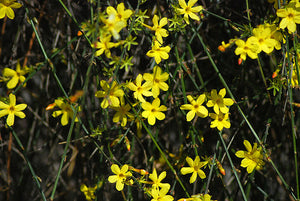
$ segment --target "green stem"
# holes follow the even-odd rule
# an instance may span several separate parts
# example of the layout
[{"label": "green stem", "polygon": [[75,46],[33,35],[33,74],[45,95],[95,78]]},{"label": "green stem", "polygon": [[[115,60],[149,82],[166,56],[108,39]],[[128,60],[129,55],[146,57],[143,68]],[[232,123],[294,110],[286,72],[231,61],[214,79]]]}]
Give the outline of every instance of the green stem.
[{"label": "green stem", "polygon": [[[299,190],[300,192],[299,185],[298,164],[297,156],[297,152],[296,133],[296,129],[294,117],[293,102],[293,94],[291,82],[293,73],[293,64],[290,59],[289,54],[289,44],[288,39],[286,43],[287,50],[288,68],[288,72],[289,78],[287,79],[288,81],[288,89],[290,108],[291,122],[292,136],[293,142],[294,156],[295,170],[296,186],[297,195],[297,199],[299,199]],[[298,64],[297,61],[297,51],[295,57],[296,59],[295,64],[296,62],[297,75],[299,80]],[[294,48],[296,48],[296,45],[294,40]]]},{"label": "green stem", "polygon": [[73,130],[75,124],[76,114],[77,116],[78,107],[76,107],[75,111],[72,118],[71,126],[70,126],[67,138],[66,144],[61,160],[60,165],[58,170],[57,175],[52,192],[50,198],[50,200],[53,200],[54,198],[55,193],[58,183],[61,173],[64,162],[66,160],[66,156],[69,146]]},{"label": "green stem", "polygon": [[29,160],[28,159],[25,149],[20,140],[15,132],[12,127],[9,126],[9,130],[10,129],[20,148],[28,167],[38,188],[43,200],[43,201],[47,201],[47,200],[44,193],[40,183],[40,179],[39,178],[36,174]]},{"label": "green stem", "polygon": [[235,168],[232,161],[229,153],[225,142],[221,134],[223,132],[221,131],[219,132],[218,132],[220,140],[221,140],[223,146],[226,153],[228,159],[231,166],[231,170],[232,170],[237,182],[239,187],[244,200],[247,201],[247,197],[246,196],[242,185],[240,181]]}]

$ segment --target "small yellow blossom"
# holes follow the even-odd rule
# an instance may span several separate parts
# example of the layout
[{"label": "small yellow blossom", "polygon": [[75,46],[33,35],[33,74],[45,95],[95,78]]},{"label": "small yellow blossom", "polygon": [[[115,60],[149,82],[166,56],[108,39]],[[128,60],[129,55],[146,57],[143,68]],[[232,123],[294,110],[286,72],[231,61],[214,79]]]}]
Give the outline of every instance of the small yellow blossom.
[{"label": "small yellow blossom", "polygon": [[4,116],[8,115],[7,119],[6,120],[7,125],[11,126],[14,125],[14,121],[15,117],[16,116],[20,118],[25,118],[26,115],[22,112],[27,106],[26,104],[20,104],[16,105],[16,99],[15,95],[11,93],[10,95],[9,93],[9,104],[3,103],[5,102],[0,101],[0,118]]},{"label": "small yellow blossom", "polygon": [[153,182],[152,187],[153,188],[159,189],[159,187],[161,188],[165,188],[169,189],[170,188],[170,184],[166,183],[161,183],[161,182],[166,176],[166,171],[163,171],[158,177],[157,174],[155,167],[153,171],[149,176],[149,180],[150,178]]},{"label": "small yellow blossom", "polygon": [[[74,113],[72,109],[70,104],[65,102],[64,101],[60,99],[56,99],[55,101],[55,105],[59,107],[61,110],[54,111],[52,114],[52,116],[56,118],[57,117],[61,115],[62,115],[61,120],[62,127],[68,124],[69,120],[73,118]],[[77,122],[78,122],[78,118],[76,117],[74,121]],[[80,107],[79,110],[80,112]]]},{"label": "small yellow blossom", "polygon": [[16,87],[17,85],[17,84],[21,83],[25,81],[25,79],[24,74],[25,76],[28,72],[28,68],[27,67],[21,68],[19,61],[18,62],[16,68],[16,70],[15,70],[8,68],[4,68],[2,73],[4,77],[4,79],[8,78],[10,80],[7,83],[7,87],[8,89],[12,89]]},{"label": "small yellow blossom", "polygon": [[93,187],[88,187],[84,184],[82,184],[80,188],[81,192],[83,192],[87,201],[92,201],[96,198],[94,194],[97,188],[97,185]]},{"label": "small yellow blossom", "polygon": [[168,21],[167,17],[163,17],[160,21],[158,21],[159,17],[156,15],[155,14],[152,20],[153,22],[153,27],[143,24],[145,26],[153,31],[155,31],[156,40],[161,44],[163,43],[163,41],[162,37],[167,37],[168,35],[168,31],[162,27],[166,25],[167,25]]},{"label": "small yellow blossom", "polygon": [[147,73],[144,74],[143,77],[144,78],[146,82],[145,85],[150,85],[152,89],[152,94],[154,98],[157,98],[160,93],[160,89],[164,91],[167,91],[169,88],[168,84],[164,82],[168,80],[169,76],[170,75],[166,72],[162,72],[162,70],[159,66],[155,66],[153,69],[153,74]]},{"label": "small yellow blossom", "polygon": [[133,182],[134,181],[128,179],[132,176],[131,172],[128,171],[128,165],[126,165],[126,164],[121,167],[121,170],[118,165],[114,164],[111,167],[112,172],[115,174],[108,177],[108,181],[111,183],[116,183],[116,188],[118,191],[122,191],[125,183],[128,184],[132,184]]},{"label": "small yellow blossom", "polygon": [[195,116],[195,114],[200,117],[202,118],[206,118],[204,117],[208,116],[208,110],[202,105],[205,100],[205,94],[201,94],[196,100],[195,102],[194,98],[190,95],[188,95],[187,98],[191,104],[185,104],[180,107],[181,110],[191,110],[187,113],[186,117],[187,121],[191,121]]},{"label": "small yellow blossom", "polygon": [[250,36],[246,42],[240,39],[237,39],[235,42],[235,43],[237,47],[235,50],[235,54],[238,55],[240,55],[240,58],[245,61],[247,55],[252,59],[256,59],[258,56],[257,52],[258,48],[258,46],[255,41],[252,40],[255,38],[251,38]]},{"label": "small yellow blossom", "polygon": [[129,111],[131,108],[132,107],[128,104],[125,105],[125,101],[123,95],[120,99],[120,106],[118,107],[113,107],[111,108],[118,112],[113,116],[113,122],[118,123],[116,122],[121,122],[121,126],[124,127],[126,126],[127,122],[127,116],[130,119],[134,118],[134,115],[129,112]]},{"label": "small yellow blossom", "polygon": [[126,85],[128,86],[126,87],[133,91],[134,91],[134,98],[139,100],[141,102],[146,102],[146,101],[143,96],[147,96],[148,97],[153,95],[151,91],[149,91],[152,87],[152,83],[150,82],[146,82],[142,84],[143,78],[144,77],[140,74],[139,74],[136,79],[135,82],[136,83],[130,82]]},{"label": "small yellow blossom", "polygon": [[104,37],[100,37],[100,42],[98,41],[94,42],[96,43],[91,44],[92,49],[93,48],[100,49],[95,52],[95,56],[99,56],[103,54],[104,53],[107,58],[111,58],[111,53],[110,49],[117,46],[118,44],[119,43],[115,43],[111,42],[111,37],[112,36],[108,35]]},{"label": "small yellow blossom", "polygon": [[214,88],[211,92],[211,95],[209,96],[210,100],[207,103],[207,107],[213,107],[215,113],[218,114],[220,110],[223,113],[227,113],[229,112],[229,108],[226,106],[230,106],[233,105],[234,101],[230,98],[224,98],[226,94],[226,89],[224,88],[219,91],[219,94],[217,94],[217,92]]},{"label": "small yellow blossom", "polygon": [[108,107],[109,106],[115,107],[119,107],[120,103],[119,98],[123,96],[124,94],[124,92],[117,83],[116,81],[113,81],[112,85],[110,86],[108,82],[104,80],[102,80],[101,79],[100,84],[104,91],[97,91],[95,95],[96,97],[100,98],[104,98],[102,102],[101,103],[101,107],[104,109]]},{"label": "small yellow blossom", "polygon": [[106,18],[101,17],[102,22],[105,24],[104,29],[105,30],[109,32],[114,38],[114,39],[118,40],[120,39],[120,35],[119,33],[122,29],[126,27],[127,25],[126,21],[120,20],[118,14],[111,11],[113,10],[109,7],[108,7],[106,11],[108,13],[108,17]]},{"label": "small yellow blossom", "polygon": [[169,54],[168,53],[170,52],[171,48],[169,46],[161,47],[160,43],[156,40],[155,40],[151,50],[150,50],[145,54],[150,57],[154,57],[156,63],[159,64],[163,58],[165,60],[169,58]]},{"label": "small yellow blossom", "polygon": [[250,173],[252,173],[254,169],[258,170],[262,169],[263,165],[264,165],[262,149],[261,147],[257,147],[257,143],[254,143],[253,148],[248,140],[244,140],[244,146],[246,147],[246,151],[238,151],[234,154],[239,158],[243,158],[242,162],[241,163],[241,167],[247,168],[247,172]]},{"label": "small yellow blossom", "polygon": [[215,120],[213,121],[212,121],[210,126],[211,128],[215,128],[215,127],[219,130],[221,131],[224,127],[226,128],[230,128],[231,126],[231,124],[229,120],[229,113],[223,114],[225,113],[219,112],[219,114],[211,113],[208,115],[213,119]]},{"label": "small yellow blossom", "polygon": [[117,10],[113,7],[111,6],[107,7],[106,11],[108,15],[115,15],[116,17],[116,21],[122,21],[126,22],[127,19],[132,15],[133,11],[129,9],[124,10],[126,9],[125,8],[124,3],[121,3],[117,5]]},{"label": "small yellow blossom", "polygon": [[272,52],[273,51],[276,44],[276,40],[272,38],[271,37],[271,30],[269,27],[262,25],[261,25],[256,28],[253,29],[253,36],[250,37],[249,40],[253,40],[257,45],[258,48],[256,53],[258,54],[259,53],[262,51],[263,51],[268,54]]},{"label": "small yellow blossom", "polygon": [[163,188],[159,190],[160,189],[154,188],[151,191],[151,196],[154,198],[150,201],[173,201],[174,199],[171,195],[167,195],[167,194],[169,190],[169,188]]},{"label": "small yellow blossom", "polygon": [[160,100],[159,98],[155,98],[152,103],[152,104],[148,102],[143,102],[142,105],[141,105],[144,111],[143,110],[142,115],[143,117],[148,119],[148,123],[151,125],[154,125],[156,121],[156,119],[161,120],[165,119],[165,115],[163,112],[163,111],[167,111],[167,107],[163,105],[160,105]]},{"label": "small yellow blossom", "polygon": [[287,28],[289,32],[293,32],[292,33],[296,31],[296,24],[300,24],[300,12],[299,8],[297,8],[293,6],[287,6],[286,8],[278,9],[277,12],[277,16],[281,18],[283,18],[280,23],[279,26],[282,30],[283,29]]},{"label": "small yellow blossom", "polygon": [[191,198],[182,198],[177,201],[212,201],[211,198],[212,197],[208,194],[203,194],[205,195],[201,194],[196,194],[198,195],[192,195]]},{"label": "small yellow blossom", "polygon": [[206,178],[206,176],[203,170],[200,169],[205,166],[208,162],[206,161],[200,162],[200,157],[198,156],[196,156],[194,162],[190,157],[186,157],[186,160],[188,164],[190,167],[185,167],[181,168],[181,174],[183,174],[183,175],[192,173],[192,177],[191,175],[189,183],[194,183],[196,181],[197,175],[202,179]]},{"label": "small yellow blossom", "polygon": [[13,9],[14,8],[19,8],[23,5],[14,1],[17,1],[15,0],[1,0],[0,3],[0,19],[4,18],[6,16],[10,19],[14,19],[15,15]]},{"label": "small yellow blossom", "polygon": [[181,8],[177,8],[178,14],[181,15],[183,14],[184,15],[184,19],[187,24],[189,24],[189,17],[197,21],[201,20],[200,19],[195,13],[199,13],[203,8],[204,7],[200,6],[193,7],[194,5],[198,0],[189,0],[187,5],[185,1],[186,0],[179,0],[179,4]]}]

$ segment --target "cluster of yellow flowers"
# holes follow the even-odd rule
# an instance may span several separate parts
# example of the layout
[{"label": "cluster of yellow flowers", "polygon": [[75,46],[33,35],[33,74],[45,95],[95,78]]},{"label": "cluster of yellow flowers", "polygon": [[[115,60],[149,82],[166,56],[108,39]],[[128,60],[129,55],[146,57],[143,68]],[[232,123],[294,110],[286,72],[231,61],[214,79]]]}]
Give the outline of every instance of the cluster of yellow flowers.
[{"label": "cluster of yellow flowers", "polygon": [[280,31],[276,26],[275,24],[266,24],[268,23],[260,25],[258,27],[253,29],[252,33],[254,34],[245,41],[241,39],[234,40],[237,47],[235,50],[235,55],[240,55],[240,59],[244,61],[245,61],[247,56],[248,56],[252,59],[254,59],[258,58],[258,54],[263,51],[264,52],[268,54],[270,54],[274,49],[279,50],[281,49],[281,42],[283,41],[283,37]]},{"label": "cluster of yellow flowers", "polygon": [[[224,98],[226,94],[226,89],[224,88],[219,91],[219,94],[214,88],[211,92],[211,93],[206,95],[204,94],[199,95],[196,99],[196,100],[190,95],[187,96],[188,100],[191,104],[185,104],[180,107],[181,110],[191,110],[187,113],[186,117],[186,121],[191,121],[197,114],[197,117],[205,118],[209,115],[213,120],[211,123],[210,127],[213,128],[217,127],[216,128],[221,131],[224,128],[230,128],[231,125],[229,119],[229,110],[228,106],[229,106],[233,105],[234,101],[232,99],[228,98]],[[207,107],[212,107],[214,112],[215,113],[208,113],[208,111],[205,106],[202,105],[205,101],[207,98],[208,100],[206,104]]]},{"label": "cluster of yellow flowers", "polygon": [[[133,176],[131,171],[138,173],[141,177],[134,180],[141,184],[151,185],[151,187],[143,187],[145,192],[151,196],[153,201],[172,201],[174,200],[173,196],[167,194],[171,186],[167,183],[163,183],[162,180],[166,178],[167,174],[166,171],[164,171],[158,175],[156,169],[154,168],[152,173],[147,172],[143,169],[137,169],[130,166],[126,164],[120,168],[116,163],[111,166],[111,171],[115,174],[108,177],[108,181],[111,183],[116,183],[116,189],[119,191],[123,191],[125,185],[133,186],[134,182],[131,177]],[[200,168],[207,164],[207,161],[203,162],[200,162],[198,155],[194,161],[188,157],[187,161],[191,167],[186,167],[182,168],[182,174],[193,173],[192,177],[195,181],[198,174],[202,178],[205,178],[205,174]],[[208,194],[203,195],[202,193],[198,195],[194,195],[189,198],[178,199],[182,201],[184,200],[207,201],[211,201],[211,196]],[[149,180],[145,180],[145,175],[149,175]]]},{"label": "cluster of yellow flowers", "polygon": [[[167,81],[169,77],[169,73],[163,72],[159,66],[154,66],[152,74],[148,73],[144,73],[143,75],[139,74],[134,82],[131,81],[126,84],[119,84],[115,81],[112,81],[111,87],[107,81],[103,80],[100,81],[100,84],[103,90],[97,91],[95,96],[99,98],[103,98],[100,106],[104,109],[109,107],[117,111],[113,118],[113,122],[120,122],[122,127],[125,127],[127,123],[127,118],[131,121],[134,120],[134,115],[130,111],[132,107],[137,105],[141,102],[141,106],[144,111],[141,113],[142,117],[146,118],[149,124],[153,126],[156,122],[156,119],[161,120],[165,119],[165,115],[163,112],[167,110],[166,106],[160,104],[160,100],[158,97],[160,93],[160,90],[167,91],[169,87],[165,81]],[[133,91],[133,97],[138,101],[135,103],[130,103],[125,104],[124,92],[122,86],[127,89]],[[154,99],[152,103],[146,101],[144,97],[150,97],[151,95]]]}]

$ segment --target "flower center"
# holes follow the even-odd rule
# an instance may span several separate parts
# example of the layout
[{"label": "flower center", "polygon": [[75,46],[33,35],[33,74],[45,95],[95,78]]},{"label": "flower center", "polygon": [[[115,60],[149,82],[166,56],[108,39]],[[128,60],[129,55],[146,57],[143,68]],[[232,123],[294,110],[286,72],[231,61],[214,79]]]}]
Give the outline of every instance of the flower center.
[{"label": "flower center", "polygon": [[9,111],[13,113],[15,111],[15,107],[14,106],[10,106],[8,109]]},{"label": "flower center", "polygon": [[152,109],[151,110],[152,113],[156,112],[156,109],[154,108]]},{"label": "flower center", "polygon": [[190,13],[191,12],[191,8],[190,7],[186,7],[185,10],[186,13]]},{"label": "flower center", "polygon": [[294,14],[290,13],[289,13],[287,17],[291,20],[293,20],[294,16]]},{"label": "flower center", "polygon": [[198,109],[199,107],[198,103],[197,105],[196,103],[194,106],[194,109]]}]

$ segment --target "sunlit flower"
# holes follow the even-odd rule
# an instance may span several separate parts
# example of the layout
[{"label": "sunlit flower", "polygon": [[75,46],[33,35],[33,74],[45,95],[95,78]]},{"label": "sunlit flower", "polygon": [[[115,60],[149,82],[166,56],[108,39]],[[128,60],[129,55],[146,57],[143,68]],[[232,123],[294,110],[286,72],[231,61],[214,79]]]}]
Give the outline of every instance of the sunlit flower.
[{"label": "sunlit flower", "polygon": [[250,37],[246,42],[240,39],[237,39],[235,42],[235,43],[237,47],[235,50],[235,54],[238,55],[240,55],[240,58],[245,61],[247,55],[252,59],[256,59],[258,56],[257,52],[258,48],[258,46],[254,40],[253,42],[253,38]]},{"label": "sunlit flower", "polygon": [[211,128],[215,128],[215,127],[219,130],[221,131],[223,128],[230,128],[231,126],[231,124],[229,120],[229,113],[223,114],[225,113],[219,112],[219,114],[211,113],[208,115],[213,119],[215,120],[213,121],[212,121],[210,126]]},{"label": "sunlit flower", "polygon": [[155,14],[152,20],[153,22],[153,27],[143,24],[145,26],[153,31],[155,31],[156,40],[161,44],[163,43],[163,41],[162,37],[167,37],[168,35],[168,31],[162,27],[166,25],[167,25],[168,21],[167,17],[163,17],[160,21],[158,21],[159,17],[156,15]]},{"label": "sunlit flower", "polygon": [[18,62],[16,66],[16,70],[15,70],[8,68],[4,68],[2,73],[4,77],[4,79],[8,78],[10,80],[7,83],[7,87],[8,89],[12,89],[16,87],[17,85],[17,84],[21,83],[25,81],[25,79],[24,74],[25,76],[28,72],[28,68],[27,67],[21,68],[19,61]]},{"label": "sunlit flower", "polygon": [[0,19],[4,18],[6,16],[10,19],[14,19],[15,15],[13,9],[14,8],[19,8],[23,5],[14,1],[17,1],[15,0],[1,0],[0,3]]},{"label": "sunlit flower", "polygon": [[169,88],[168,84],[164,82],[168,80],[169,76],[170,75],[166,72],[162,72],[161,68],[159,66],[155,66],[153,69],[153,74],[147,73],[144,74],[143,77],[146,81],[146,85],[150,84],[152,89],[153,97],[156,98],[160,93],[160,89],[164,91],[167,91]]},{"label": "sunlit flower", "polygon": [[[70,104],[60,99],[56,99],[55,101],[55,105],[59,107],[61,110],[54,111],[52,114],[52,116],[56,118],[57,117],[61,115],[62,115],[61,119],[61,123],[63,127],[64,126],[68,124],[69,120],[73,118],[74,113],[72,109]],[[78,122],[78,118],[76,116],[74,122]],[[79,110],[80,112],[80,107]]]},{"label": "sunlit flower", "polygon": [[146,102],[146,101],[143,96],[147,96],[148,97],[153,95],[151,91],[149,91],[152,87],[152,83],[148,82],[146,82],[142,84],[143,78],[144,77],[140,74],[136,77],[135,83],[131,82],[128,83],[127,86],[130,90],[134,91],[134,98],[139,100],[141,102]]},{"label": "sunlit flower", "polygon": [[101,107],[104,109],[108,107],[109,106],[115,107],[119,107],[120,103],[119,98],[123,96],[124,94],[124,92],[117,83],[115,80],[110,86],[108,82],[104,80],[102,80],[101,79],[100,84],[104,91],[97,91],[95,95],[96,97],[100,98],[104,98],[101,103]]},{"label": "sunlit flower", "polygon": [[167,195],[167,194],[169,190],[169,188],[163,188],[159,190],[160,189],[154,188],[151,191],[151,196],[154,198],[150,201],[173,201],[174,199],[171,195]]},{"label": "sunlit flower", "polygon": [[153,188],[159,189],[159,187],[161,188],[165,188],[169,189],[170,188],[170,184],[166,183],[161,183],[161,182],[166,176],[166,171],[163,171],[158,177],[157,174],[155,167],[153,171],[149,176],[149,180],[150,178],[153,182],[152,187]]},{"label": "sunlit flower", "polygon": [[200,117],[202,118],[206,118],[204,117],[208,116],[208,110],[202,105],[205,100],[205,94],[201,94],[196,100],[190,95],[187,96],[187,98],[191,104],[185,104],[180,107],[181,110],[191,110],[187,113],[186,117],[187,121],[191,121],[195,116],[195,114]]},{"label": "sunlit flower", "polygon": [[80,188],[81,192],[83,192],[87,201],[91,201],[95,199],[96,198],[94,194],[97,188],[97,185],[93,187],[88,187],[84,184],[82,184]]},{"label": "sunlit flower", "polygon": [[204,7],[200,6],[193,7],[194,5],[198,0],[189,0],[187,5],[185,1],[186,0],[179,0],[179,4],[181,8],[177,8],[178,14],[181,15],[183,14],[184,15],[184,19],[188,25],[189,23],[189,17],[197,21],[201,20],[200,19],[195,13],[199,13],[203,8]]},{"label": "sunlit flower", "polygon": [[171,48],[169,46],[161,47],[160,43],[159,42],[155,40],[151,50],[150,50],[145,54],[150,57],[154,57],[156,63],[159,64],[163,58],[165,60],[169,58],[169,54],[168,53],[170,52]]},{"label": "sunlit flower", "polygon": [[276,40],[272,38],[271,37],[272,32],[270,27],[262,25],[258,26],[258,27],[253,29],[253,36],[252,36],[247,40],[253,40],[257,45],[258,46],[257,53],[259,53],[262,51],[263,51],[268,54],[272,52],[273,51],[276,44]]},{"label": "sunlit flower", "polygon": [[151,125],[154,125],[156,121],[156,119],[161,120],[165,119],[165,114],[162,112],[167,110],[167,107],[163,105],[160,105],[160,100],[159,98],[155,98],[152,103],[152,104],[148,102],[143,102],[142,105],[141,105],[144,111],[143,110],[142,115],[143,117],[148,119],[148,123]]},{"label": "sunlit flower", "polygon": [[129,9],[124,10],[126,9],[125,8],[124,3],[119,3],[117,6],[117,11],[114,7],[110,6],[107,7],[106,11],[108,15],[115,15],[116,17],[116,21],[122,21],[126,22],[127,19],[132,15],[133,11]]},{"label": "sunlit flower", "polygon": [[262,149],[261,147],[257,147],[257,143],[254,143],[253,148],[248,140],[244,140],[244,146],[246,147],[246,151],[241,151],[241,150],[236,152],[235,155],[240,158],[244,158],[243,159],[241,163],[241,167],[247,168],[247,172],[250,173],[252,173],[254,169],[258,170],[262,169],[263,165],[264,165]]},{"label": "sunlit flower", "polygon": [[198,156],[196,156],[194,162],[190,157],[186,157],[186,160],[188,164],[190,167],[185,167],[181,168],[181,174],[183,174],[183,175],[192,173],[192,177],[191,175],[189,183],[194,183],[196,181],[197,175],[202,179],[206,178],[206,176],[203,170],[200,169],[205,166],[207,163],[207,161],[200,162],[200,157]]},{"label": "sunlit flower", "polygon": [[224,88],[219,91],[219,94],[217,94],[217,92],[214,88],[211,92],[210,97],[209,95],[210,100],[207,103],[207,107],[213,107],[215,113],[218,114],[220,110],[223,113],[227,113],[229,112],[229,108],[226,106],[230,106],[233,105],[234,101],[230,98],[224,98],[226,94],[226,89]]},{"label": "sunlit flower", "polygon": [[296,24],[300,24],[300,11],[298,8],[287,6],[286,8],[278,9],[277,12],[277,16],[283,18],[280,23],[279,26],[282,30],[283,29],[287,28],[289,32],[293,32],[292,33],[296,31]]},{"label": "sunlit flower", "polygon": [[100,37],[100,42],[98,41],[94,42],[96,43],[91,44],[92,49],[93,48],[100,49],[95,52],[95,56],[99,56],[103,54],[104,53],[107,58],[111,58],[111,53],[110,49],[117,46],[119,44],[111,42],[111,37],[112,36],[108,35],[104,37]]},{"label": "sunlit flower", "polygon": [[106,30],[114,37],[114,39],[118,40],[120,39],[120,35],[119,33],[122,29],[126,27],[127,25],[126,21],[120,20],[118,14],[111,12],[112,10],[108,7],[106,11],[107,11],[108,14],[108,18],[104,18],[102,17],[101,19],[105,25],[104,28]]},{"label": "sunlit flower", "polygon": [[131,106],[128,104],[125,105],[125,101],[123,95],[120,99],[120,106],[118,107],[111,107],[116,111],[117,111],[113,117],[113,122],[118,123],[116,122],[121,122],[121,126],[123,127],[126,126],[127,122],[127,118],[131,119],[135,116],[128,111],[131,109]]},{"label": "sunlit flower", "polygon": [[208,194],[203,194],[205,195],[201,194],[196,194],[198,195],[193,195],[189,198],[184,198],[177,200],[180,201],[212,201],[211,198],[212,197]]},{"label": "sunlit flower", "polygon": [[8,115],[7,119],[6,120],[7,125],[11,126],[14,125],[14,121],[15,117],[16,116],[20,118],[25,118],[26,115],[22,112],[27,106],[26,104],[20,104],[16,105],[16,99],[15,95],[11,93],[10,95],[9,93],[9,104],[3,103],[5,102],[0,101],[0,118],[4,116]]},{"label": "sunlit flower", "polygon": [[113,164],[111,167],[112,172],[115,174],[108,177],[108,181],[111,183],[116,183],[116,188],[118,191],[122,191],[125,183],[131,184],[133,181],[128,179],[132,176],[131,172],[128,171],[128,165],[126,165],[126,164],[121,167],[121,170],[117,164]]}]

